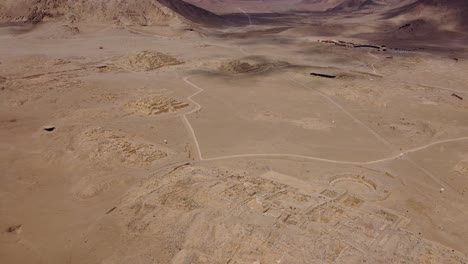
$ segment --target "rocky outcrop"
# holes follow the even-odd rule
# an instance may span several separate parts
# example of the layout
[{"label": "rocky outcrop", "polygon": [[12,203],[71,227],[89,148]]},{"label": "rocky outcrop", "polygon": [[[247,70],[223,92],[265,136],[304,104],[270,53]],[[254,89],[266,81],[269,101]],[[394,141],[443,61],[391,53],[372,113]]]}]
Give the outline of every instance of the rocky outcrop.
[{"label": "rocky outcrop", "polygon": [[414,20],[425,21],[428,23],[432,23],[436,24],[440,27],[448,28],[452,27],[453,29],[466,31],[468,28],[468,1],[464,0],[419,0],[414,2],[389,11],[384,18],[396,18],[400,20]]},{"label": "rocky outcrop", "polygon": [[29,23],[37,23],[45,21],[49,19],[64,19],[70,22],[106,22],[119,23],[125,25],[136,25],[145,26],[149,25],[196,24],[202,24],[206,26],[221,26],[224,21],[221,17],[213,13],[180,0],[141,0],[137,1],[129,0],[24,0],[22,1],[10,1],[0,5],[0,13],[5,20],[17,17],[22,17],[22,20]]}]

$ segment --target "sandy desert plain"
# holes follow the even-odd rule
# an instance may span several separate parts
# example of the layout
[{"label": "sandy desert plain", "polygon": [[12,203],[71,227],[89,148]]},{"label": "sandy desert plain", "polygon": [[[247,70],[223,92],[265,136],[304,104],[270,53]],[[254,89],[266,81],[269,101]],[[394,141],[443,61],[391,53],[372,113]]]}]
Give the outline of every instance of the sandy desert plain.
[{"label": "sandy desert plain", "polygon": [[[220,0],[138,0],[91,0],[73,1],[49,0],[0,1],[0,264],[33,263],[230,263],[468,263],[468,38],[466,1],[408,0],[347,1],[343,0],[264,1]],[[333,78],[315,76],[310,73],[326,74]]]}]

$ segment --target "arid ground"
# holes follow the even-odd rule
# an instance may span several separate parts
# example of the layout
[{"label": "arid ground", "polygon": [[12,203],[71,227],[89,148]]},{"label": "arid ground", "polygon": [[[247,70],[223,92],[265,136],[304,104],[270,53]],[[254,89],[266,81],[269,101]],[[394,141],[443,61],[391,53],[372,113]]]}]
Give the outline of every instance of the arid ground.
[{"label": "arid ground", "polygon": [[144,263],[468,263],[468,35],[462,21],[451,19],[435,23],[433,14],[449,14],[451,7],[432,6],[425,1],[369,1],[380,5],[339,6],[339,1],[245,1],[189,0],[205,10],[180,1],[156,0],[162,6],[136,6],[131,10],[105,6],[94,16],[95,7],[83,8],[53,5],[48,1],[36,1],[36,10],[26,3],[10,9],[5,0],[0,22],[0,264],[41,263]]}]

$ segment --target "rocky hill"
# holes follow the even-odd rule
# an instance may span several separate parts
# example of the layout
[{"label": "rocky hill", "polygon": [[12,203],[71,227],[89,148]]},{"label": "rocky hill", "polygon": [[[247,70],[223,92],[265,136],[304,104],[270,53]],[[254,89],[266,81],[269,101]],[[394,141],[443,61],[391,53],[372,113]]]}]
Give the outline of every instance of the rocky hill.
[{"label": "rocky hill", "polygon": [[468,1],[464,0],[419,0],[414,2],[389,11],[384,16],[385,19],[392,19],[396,21],[402,21],[400,31],[407,31],[413,34],[433,34],[436,32],[468,32]]},{"label": "rocky hill", "polygon": [[71,22],[97,22],[101,23],[106,22],[120,23],[126,25],[139,25],[143,26],[152,25],[167,25],[177,23],[191,23],[202,24],[206,26],[218,26],[223,25],[224,21],[220,16],[191,4],[185,2],[181,0],[141,0],[137,1],[127,0],[17,0],[5,0],[0,5],[0,21],[22,21],[30,23],[37,23],[52,19],[65,19]]}]

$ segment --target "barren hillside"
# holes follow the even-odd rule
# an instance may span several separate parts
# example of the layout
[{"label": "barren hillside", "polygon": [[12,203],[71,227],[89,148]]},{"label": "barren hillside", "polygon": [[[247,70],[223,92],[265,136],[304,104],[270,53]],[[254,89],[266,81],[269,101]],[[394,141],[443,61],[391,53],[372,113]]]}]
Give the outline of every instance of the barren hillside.
[{"label": "barren hillside", "polygon": [[202,24],[206,26],[219,26],[223,24],[223,19],[215,14],[181,0],[144,0],[138,1],[116,0],[78,0],[74,1],[68,0],[24,0],[20,1],[7,1],[0,5],[1,21],[20,21],[36,23],[49,19],[65,19],[71,22],[114,22],[126,25],[139,25],[143,26],[152,25],[164,25],[178,23],[193,23]]},{"label": "barren hillside", "polygon": [[468,29],[468,1],[462,0],[452,0],[448,1],[440,0],[418,0],[418,1],[408,4],[390,11],[386,16],[386,18],[393,18],[403,20],[423,20],[429,23],[433,23],[442,28],[451,30],[464,29]]},{"label": "barren hillside", "polygon": [[[395,7],[410,3],[415,0],[342,0],[336,3],[338,3],[335,7],[331,8],[331,11],[354,11],[366,9],[371,11],[376,9],[388,7]],[[332,1],[327,1],[330,2]]]}]

